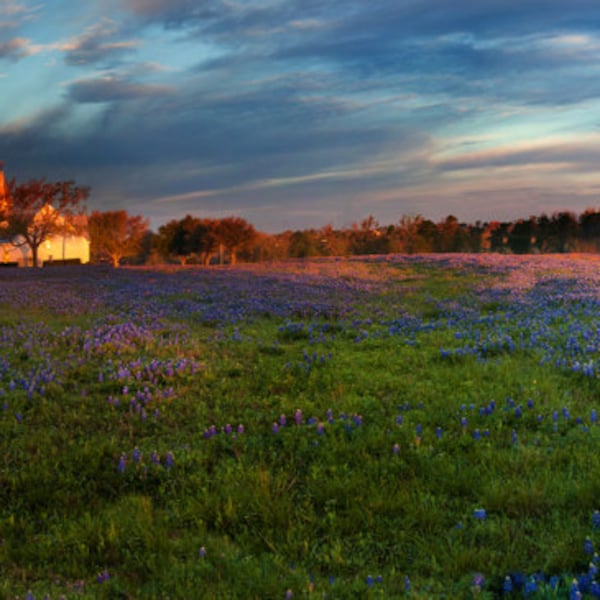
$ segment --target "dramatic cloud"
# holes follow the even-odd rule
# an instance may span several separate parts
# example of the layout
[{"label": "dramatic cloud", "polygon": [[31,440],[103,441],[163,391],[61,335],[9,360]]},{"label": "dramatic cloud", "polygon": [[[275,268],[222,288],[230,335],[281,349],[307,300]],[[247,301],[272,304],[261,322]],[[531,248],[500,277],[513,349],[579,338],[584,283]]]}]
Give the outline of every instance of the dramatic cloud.
[{"label": "dramatic cloud", "polygon": [[403,212],[438,219],[452,212],[462,220],[518,217],[561,204],[575,210],[587,208],[600,187],[599,157],[600,136],[600,5],[594,0],[489,0],[485,2],[434,0],[372,0],[90,0],[84,3],[58,0],[53,4],[22,0],[1,5],[0,16],[12,24],[0,29],[3,97],[0,101],[0,156],[10,174],[27,177],[59,173],[92,186],[91,207],[129,208],[148,214],[154,224],[192,212],[200,214],[241,214],[267,230],[325,224],[346,225],[372,212],[382,222],[395,222]]}]

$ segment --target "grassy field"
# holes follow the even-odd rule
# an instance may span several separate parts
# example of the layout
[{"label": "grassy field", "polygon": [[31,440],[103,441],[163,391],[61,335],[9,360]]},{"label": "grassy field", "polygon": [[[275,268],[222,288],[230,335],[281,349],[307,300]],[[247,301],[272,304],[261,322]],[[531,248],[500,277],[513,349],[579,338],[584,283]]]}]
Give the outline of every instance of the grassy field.
[{"label": "grassy field", "polygon": [[219,269],[133,269],[77,268],[0,271],[0,597],[11,598],[429,598],[557,598],[600,597],[596,577],[600,539],[600,361],[600,258],[581,256],[432,256],[320,260]]}]

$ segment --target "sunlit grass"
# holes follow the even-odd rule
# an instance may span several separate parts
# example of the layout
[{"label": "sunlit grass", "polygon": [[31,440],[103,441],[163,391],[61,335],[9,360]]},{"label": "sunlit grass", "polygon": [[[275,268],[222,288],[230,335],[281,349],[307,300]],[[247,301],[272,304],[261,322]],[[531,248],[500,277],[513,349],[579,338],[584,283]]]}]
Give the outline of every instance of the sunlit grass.
[{"label": "sunlit grass", "polygon": [[[594,263],[578,261],[567,271],[562,260],[544,263],[459,257],[389,258],[369,261],[318,261],[225,270],[123,270],[96,278],[93,270],[72,270],[73,284],[65,287],[66,270],[61,272],[60,303],[42,293],[52,276],[25,275],[0,290],[0,404],[0,501],[0,593],[12,599],[31,590],[34,597],[200,597],[283,598],[290,589],[296,598],[312,592],[334,598],[378,596],[456,597],[501,596],[507,575],[514,586],[513,596],[569,597],[572,578],[578,577],[584,594],[593,592],[584,542],[600,543],[591,515],[600,507],[600,433],[593,410],[598,410],[598,304]],[[27,311],[15,304],[20,289],[29,300]],[[64,306],[70,306],[77,320],[71,322]]]}]

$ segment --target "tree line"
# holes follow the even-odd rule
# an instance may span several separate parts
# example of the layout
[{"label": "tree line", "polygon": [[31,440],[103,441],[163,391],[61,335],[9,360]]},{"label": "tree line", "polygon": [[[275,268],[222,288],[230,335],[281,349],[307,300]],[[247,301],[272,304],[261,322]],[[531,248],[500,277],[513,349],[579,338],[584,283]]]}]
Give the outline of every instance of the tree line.
[{"label": "tree line", "polygon": [[148,220],[141,215],[131,215],[125,210],[86,212],[84,204],[89,195],[89,188],[77,186],[73,181],[49,183],[42,179],[19,184],[13,179],[8,183],[4,198],[0,197],[0,237],[30,248],[36,265],[39,246],[52,235],[88,235],[92,262],[108,261],[116,267],[125,261],[135,264],[169,262],[183,264],[234,264],[239,260],[250,262],[308,257],[398,253],[465,252],[537,253],[600,252],[600,210],[589,209],[578,216],[569,210],[505,222],[498,221],[461,223],[453,214],[438,222],[419,216],[402,216],[395,224],[381,225],[372,215],[346,228],[337,229],[329,224],[322,227],[271,234],[258,231],[242,217],[233,216],[217,219],[204,218],[188,215],[181,219],[174,219],[159,227],[157,232],[150,231]]}]

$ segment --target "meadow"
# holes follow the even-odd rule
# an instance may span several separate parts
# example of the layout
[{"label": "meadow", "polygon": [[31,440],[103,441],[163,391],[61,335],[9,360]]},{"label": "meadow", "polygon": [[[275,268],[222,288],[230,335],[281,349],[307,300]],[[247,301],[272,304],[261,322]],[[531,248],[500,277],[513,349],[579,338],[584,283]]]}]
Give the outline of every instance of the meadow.
[{"label": "meadow", "polygon": [[78,267],[0,270],[0,598],[52,598],[560,598],[599,597],[600,489],[600,256],[395,255],[366,258],[328,259],[219,268],[132,268]]}]

